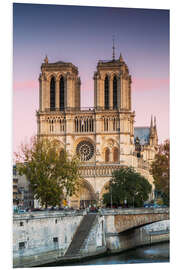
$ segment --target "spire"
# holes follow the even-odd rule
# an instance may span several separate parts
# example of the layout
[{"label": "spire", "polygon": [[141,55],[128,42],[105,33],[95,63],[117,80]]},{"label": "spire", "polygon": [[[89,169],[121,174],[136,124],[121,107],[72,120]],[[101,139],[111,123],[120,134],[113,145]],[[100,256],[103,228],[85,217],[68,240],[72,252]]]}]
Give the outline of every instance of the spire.
[{"label": "spire", "polygon": [[45,64],[48,64],[48,59],[47,55],[46,55],[44,60]]},{"label": "spire", "polygon": [[156,130],[156,116],[154,116],[154,127]]},{"label": "spire", "polygon": [[115,52],[114,39],[114,35],[113,37],[113,45],[112,50],[113,48],[112,56],[112,60],[115,61]]},{"label": "spire", "polygon": [[152,130],[153,126],[153,118],[151,114],[151,122],[150,127]]},{"label": "spire", "polygon": [[120,54],[119,61],[122,62],[124,62],[121,52]]}]

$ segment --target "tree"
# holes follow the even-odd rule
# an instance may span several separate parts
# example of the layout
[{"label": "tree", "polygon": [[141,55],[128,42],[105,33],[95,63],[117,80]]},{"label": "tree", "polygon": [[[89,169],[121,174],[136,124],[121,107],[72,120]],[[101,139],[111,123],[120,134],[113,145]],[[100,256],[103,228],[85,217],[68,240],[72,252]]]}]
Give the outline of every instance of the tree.
[{"label": "tree", "polygon": [[169,140],[167,140],[163,143],[165,144],[160,145],[158,153],[156,154],[155,159],[152,163],[151,168],[151,172],[153,176],[154,180],[155,187],[157,192],[161,194],[163,201],[165,204],[169,205],[169,184],[170,172],[169,168],[170,162],[170,145]]},{"label": "tree", "polygon": [[17,169],[20,175],[26,175],[26,178],[29,180],[31,188],[36,198],[40,200],[41,204],[47,207],[48,205],[55,206],[60,204],[60,199],[66,198],[75,194],[78,189],[80,181],[80,177],[78,169],[79,161],[77,157],[75,156],[70,159],[65,151],[59,153],[59,144],[57,140],[52,141],[48,139],[41,139],[37,137],[33,137],[29,145],[27,144],[22,144],[20,153],[16,153],[16,163],[18,164]]},{"label": "tree", "polygon": [[108,192],[103,195],[103,202],[107,205],[111,205],[111,203],[114,205],[118,206],[124,204],[126,201],[128,205],[138,206],[138,207],[143,205],[143,202],[147,200],[148,196],[152,189],[152,187],[149,183],[143,176],[136,172],[135,172],[133,168],[129,167],[125,168],[122,168],[113,172],[112,175],[109,185],[107,188]]}]

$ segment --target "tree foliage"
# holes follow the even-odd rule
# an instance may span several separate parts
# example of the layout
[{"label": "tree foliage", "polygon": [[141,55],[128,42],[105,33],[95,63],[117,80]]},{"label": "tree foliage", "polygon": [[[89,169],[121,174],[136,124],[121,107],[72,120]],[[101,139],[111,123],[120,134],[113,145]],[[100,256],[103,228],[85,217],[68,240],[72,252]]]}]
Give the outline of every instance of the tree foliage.
[{"label": "tree foliage", "polygon": [[156,190],[157,191],[161,193],[163,200],[165,204],[169,205],[169,189],[170,169],[170,145],[169,140],[166,140],[159,148],[159,150],[155,157],[155,159],[152,164],[151,167],[151,172],[153,176]]},{"label": "tree foliage", "polygon": [[133,168],[129,167],[127,168],[122,168],[113,172],[112,177],[108,186],[107,189],[108,192],[103,195],[103,202],[107,205],[111,205],[111,200],[113,205],[120,206],[118,205],[123,205],[125,201],[126,201],[128,205],[141,206],[142,206],[144,201],[148,200],[148,196],[152,189],[152,187],[149,183],[143,176],[136,172],[135,172]]},{"label": "tree foliage", "polygon": [[65,151],[59,153],[59,144],[57,140],[52,141],[48,139],[40,139],[37,137],[33,137],[30,144],[22,144],[20,153],[16,154],[17,169],[20,175],[25,175],[30,183],[31,188],[36,198],[40,200],[41,204],[46,206],[49,205],[54,206],[60,204],[60,199],[63,197],[71,196],[76,193],[78,189],[80,181],[80,176],[78,171],[79,161],[77,157],[75,156],[70,159]]}]

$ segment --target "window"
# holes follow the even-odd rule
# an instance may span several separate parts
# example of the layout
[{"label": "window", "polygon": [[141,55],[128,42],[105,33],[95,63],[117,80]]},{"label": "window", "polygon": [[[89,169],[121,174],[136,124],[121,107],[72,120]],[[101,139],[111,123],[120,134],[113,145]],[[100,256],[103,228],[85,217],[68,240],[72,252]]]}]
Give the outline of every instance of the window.
[{"label": "window", "polygon": [[54,110],[55,108],[55,81],[54,77],[52,77],[50,83],[50,110]]},{"label": "window", "polygon": [[116,148],[114,148],[113,153],[113,160],[114,162],[118,162],[118,149]]},{"label": "window", "polygon": [[77,145],[76,150],[77,155],[79,155],[81,159],[81,161],[87,161],[91,159],[93,157],[95,149],[94,151],[94,147],[92,143],[88,141],[82,140],[84,141],[82,141]]},{"label": "window", "polygon": [[109,81],[108,76],[105,77],[104,88],[104,103],[105,109],[109,109]]},{"label": "window", "polygon": [[109,162],[110,158],[109,157],[110,153],[109,148],[106,148],[105,151],[105,162]]},{"label": "window", "polygon": [[113,83],[113,109],[117,109],[117,80],[116,76],[114,76]]},{"label": "window", "polygon": [[24,249],[25,247],[25,242],[19,242],[19,249]]},{"label": "window", "polygon": [[108,131],[108,119],[106,118],[104,118],[104,131]]},{"label": "window", "polygon": [[60,79],[60,88],[59,86],[60,90],[60,110],[64,110],[64,79],[62,76]]},{"label": "window", "polygon": [[58,243],[58,237],[54,237],[53,240],[54,243]]}]

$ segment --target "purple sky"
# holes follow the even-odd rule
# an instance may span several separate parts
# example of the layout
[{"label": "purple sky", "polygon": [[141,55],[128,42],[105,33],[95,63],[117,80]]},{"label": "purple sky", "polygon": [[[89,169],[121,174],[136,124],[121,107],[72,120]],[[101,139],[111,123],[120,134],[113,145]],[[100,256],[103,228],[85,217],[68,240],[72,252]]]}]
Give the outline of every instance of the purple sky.
[{"label": "purple sky", "polygon": [[70,62],[78,66],[79,72],[81,79],[81,106],[93,106],[93,74],[96,69],[97,61],[111,59],[112,57],[112,35],[115,35],[116,58],[122,53],[123,57],[129,68],[132,79],[132,109],[136,111],[135,126],[149,126],[150,122],[151,114],[156,115],[159,140],[161,142],[169,137],[169,11],[165,10],[114,8],[66,6],[50,5],[14,4],[13,13],[13,80],[14,84],[13,95],[13,129],[14,151],[17,151],[21,142],[28,140],[31,136],[36,134],[36,111],[39,105],[39,91],[38,78],[40,71],[40,66],[47,54],[50,62],[55,62],[60,60]]}]

